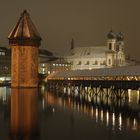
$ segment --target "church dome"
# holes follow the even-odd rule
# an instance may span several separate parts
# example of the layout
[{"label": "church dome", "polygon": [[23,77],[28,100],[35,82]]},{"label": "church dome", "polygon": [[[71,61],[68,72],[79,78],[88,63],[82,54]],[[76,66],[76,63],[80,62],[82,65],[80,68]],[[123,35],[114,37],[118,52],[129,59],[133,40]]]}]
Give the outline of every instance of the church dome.
[{"label": "church dome", "polygon": [[107,38],[110,39],[115,39],[116,37],[115,33],[111,30],[107,35]]},{"label": "church dome", "polygon": [[123,41],[124,39],[124,37],[122,33],[120,33],[122,32],[118,33],[117,38],[118,41]]}]

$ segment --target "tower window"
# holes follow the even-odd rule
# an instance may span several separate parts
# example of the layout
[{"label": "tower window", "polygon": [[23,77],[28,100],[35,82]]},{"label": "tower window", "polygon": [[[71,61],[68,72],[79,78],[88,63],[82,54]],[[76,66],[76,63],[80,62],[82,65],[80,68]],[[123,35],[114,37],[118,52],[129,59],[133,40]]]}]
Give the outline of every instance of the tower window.
[{"label": "tower window", "polygon": [[113,44],[109,43],[109,50],[112,50],[112,45]]}]

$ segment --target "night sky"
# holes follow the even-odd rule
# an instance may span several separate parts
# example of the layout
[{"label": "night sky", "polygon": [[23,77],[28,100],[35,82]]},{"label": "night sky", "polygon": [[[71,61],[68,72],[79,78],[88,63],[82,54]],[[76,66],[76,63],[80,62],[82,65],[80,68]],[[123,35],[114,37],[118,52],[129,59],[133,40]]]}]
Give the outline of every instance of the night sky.
[{"label": "night sky", "polygon": [[8,35],[20,16],[20,14],[25,8],[29,12],[32,20],[36,26],[43,40],[41,47],[49,50],[58,54],[63,54],[69,50],[70,46],[71,39],[74,38],[76,46],[87,46],[106,45],[106,36],[110,29],[112,28],[114,32],[118,33],[120,31],[124,33],[125,41],[125,50],[126,54],[131,56],[133,58],[140,60],[139,54],[140,52],[140,7],[140,0],[1,0],[0,7],[0,18],[1,16],[0,25],[0,46],[8,46],[8,41],[7,37]]}]

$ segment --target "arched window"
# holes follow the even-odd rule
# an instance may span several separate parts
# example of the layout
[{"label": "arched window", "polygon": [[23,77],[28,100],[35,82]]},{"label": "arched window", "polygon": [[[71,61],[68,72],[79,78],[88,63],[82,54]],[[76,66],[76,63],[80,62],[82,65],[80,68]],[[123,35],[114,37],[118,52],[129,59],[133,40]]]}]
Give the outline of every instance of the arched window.
[{"label": "arched window", "polygon": [[85,65],[89,65],[89,61],[87,61]]},{"label": "arched window", "polygon": [[121,64],[122,64],[121,61],[122,62],[120,58],[120,63]]},{"label": "arched window", "polygon": [[111,63],[111,59],[108,60],[109,66]]},{"label": "arched window", "polygon": [[109,43],[109,50],[112,50],[112,43]]}]

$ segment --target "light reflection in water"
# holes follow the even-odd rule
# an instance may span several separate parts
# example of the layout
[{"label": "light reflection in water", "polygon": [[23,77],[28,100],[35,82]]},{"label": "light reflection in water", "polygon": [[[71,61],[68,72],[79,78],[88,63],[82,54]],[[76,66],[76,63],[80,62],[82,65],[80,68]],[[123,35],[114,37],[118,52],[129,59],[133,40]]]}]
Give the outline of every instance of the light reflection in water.
[{"label": "light reflection in water", "polygon": [[45,107],[45,102],[43,97],[42,102],[42,108],[44,111]]},{"label": "light reflection in water", "polygon": [[38,113],[38,109],[37,104],[38,104],[37,100],[38,98],[37,93],[37,89],[35,88],[31,88],[27,89],[23,88],[16,89],[18,88],[13,88],[11,91],[11,125],[10,134],[11,138],[23,138],[27,139],[32,138],[39,136],[39,132]]},{"label": "light reflection in water", "polygon": [[101,110],[101,120],[103,123],[103,110]]},{"label": "light reflection in water", "polygon": [[[98,100],[96,96],[94,100],[95,101],[95,105],[89,104],[88,106],[86,103],[82,103],[80,100],[78,101],[69,97],[60,97],[58,98],[54,93],[50,92],[47,91],[45,95],[49,97],[47,101],[49,103],[52,105],[59,104],[57,105],[62,106],[66,108],[69,108],[82,114],[85,114],[89,116],[98,123],[102,123],[107,127],[111,127],[113,131],[114,130],[117,129],[122,132],[123,128],[128,127],[126,128],[135,131],[139,129],[140,129],[140,125],[138,122],[139,119],[138,115],[134,116],[135,117],[128,115],[131,114],[133,111],[131,107],[130,109],[128,105],[126,109],[128,110],[124,111],[127,113],[125,113],[121,111],[125,106],[126,108],[126,103],[125,105],[123,98],[122,100],[118,100],[112,101],[108,98],[100,99],[98,96]],[[131,97],[131,102],[133,102],[134,97]],[[130,96],[131,96],[132,92],[129,92]],[[53,97],[53,103],[52,101],[51,97],[52,99]],[[49,100],[50,98],[51,100],[51,101]]]},{"label": "light reflection in water", "polygon": [[134,117],[133,124],[132,130],[137,130],[137,127],[138,123],[136,119]]},{"label": "light reflection in water", "polygon": [[93,119],[94,117],[94,109],[95,108],[91,107],[91,111],[90,115]]},{"label": "light reflection in water", "polygon": [[95,112],[96,122],[98,122],[98,108],[96,108]]},{"label": "light reflection in water", "polygon": [[3,103],[6,103],[8,100],[9,94],[10,96],[10,90],[12,89],[4,87],[0,87],[0,99],[2,99]]},{"label": "light reflection in water", "polygon": [[119,129],[122,130],[122,117],[120,112],[119,117]]},{"label": "light reflection in water", "polygon": [[112,113],[112,124],[114,130],[115,124],[115,113]]},{"label": "light reflection in water", "polygon": [[[49,107],[50,104],[51,106],[51,113],[56,114],[57,112],[56,105],[60,106],[65,109],[69,109],[73,112],[77,112],[83,115],[85,114],[90,117],[98,124],[100,124],[110,128],[115,131],[116,130],[123,131],[123,129],[126,129],[134,131],[139,131],[140,129],[140,105],[137,104],[137,107],[130,106],[136,104],[139,98],[139,91],[134,91],[132,90],[128,92],[130,101],[126,104],[124,100],[125,99],[117,100],[104,97],[100,98],[101,97],[94,97],[93,101],[95,101],[91,104],[89,104],[82,101],[81,100],[77,101],[76,99],[69,97],[56,96],[54,93],[50,92],[46,92],[44,88],[41,88],[42,93],[41,96],[41,104],[42,110],[44,110]],[[38,92],[37,89],[12,89],[11,98],[11,137],[21,135],[22,133],[31,134],[31,135],[36,134],[34,133],[39,134],[38,124],[38,120],[37,99],[38,98],[36,93]],[[9,94],[9,89],[5,88],[0,89],[0,101],[4,103],[7,102],[10,97],[8,94]],[[74,118],[73,114],[71,117],[72,123],[74,119]]]},{"label": "light reflection in water", "polygon": [[109,123],[109,112],[107,110],[106,115],[106,124],[108,127]]}]

